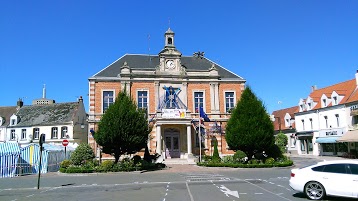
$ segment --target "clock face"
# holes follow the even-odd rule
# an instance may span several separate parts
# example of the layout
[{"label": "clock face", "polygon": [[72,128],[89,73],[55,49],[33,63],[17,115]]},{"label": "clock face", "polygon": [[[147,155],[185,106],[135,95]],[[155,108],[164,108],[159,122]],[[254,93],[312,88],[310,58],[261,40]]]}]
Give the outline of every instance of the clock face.
[{"label": "clock face", "polygon": [[166,63],[167,68],[172,69],[176,68],[175,67],[174,61],[172,60],[168,60]]}]

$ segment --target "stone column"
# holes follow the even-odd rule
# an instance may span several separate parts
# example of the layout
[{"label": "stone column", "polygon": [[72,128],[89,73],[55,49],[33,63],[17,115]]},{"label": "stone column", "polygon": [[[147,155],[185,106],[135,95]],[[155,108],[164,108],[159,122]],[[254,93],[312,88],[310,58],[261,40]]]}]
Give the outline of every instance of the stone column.
[{"label": "stone column", "polygon": [[215,101],[215,108],[217,113],[220,113],[220,107],[219,100],[220,102],[219,97],[219,83],[215,83],[214,85]]},{"label": "stone column", "polygon": [[162,152],[161,147],[162,149],[161,141],[162,143],[161,136],[161,125],[157,125],[156,130],[156,139],[157,143],[156,148],[156,153],[160,154],[161,156]]},{"label": "stone column", "polygon": [[187,152],[188,156],[191,155],[192,155],[192,147],[191,132],[191,125],[189,125],[191,124],[187,125]]},{"label": "stone column", "polygon": [[187,87],[188,83],[186,82],[184,82],[182,83],[183,87],[182,93],[186,95],[183,96],[183,103],[186,104],[184,105],[188,107],[188,98],[187,100],[188,92],[187,88],[189,87]]},{"label": "stone column", "polygon": [[160,99],[159,101],[160,98],[159,93],[159,82],[157,81],[155,81],[154,93],[155,105],[155,110],[156,112],[159,104]]}]

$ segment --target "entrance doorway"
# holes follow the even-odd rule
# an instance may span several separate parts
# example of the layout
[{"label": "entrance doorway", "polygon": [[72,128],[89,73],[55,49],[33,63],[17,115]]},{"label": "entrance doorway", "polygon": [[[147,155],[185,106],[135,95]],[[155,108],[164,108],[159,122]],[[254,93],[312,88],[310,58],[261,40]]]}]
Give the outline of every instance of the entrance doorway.
[{"label": "entrance doorway", "polygon": [[179,135],[180,133],[178,129],[170,128],[164,130],[165,151],[166,158],[180,158],[180,148],[179,150],[180,144]]}]

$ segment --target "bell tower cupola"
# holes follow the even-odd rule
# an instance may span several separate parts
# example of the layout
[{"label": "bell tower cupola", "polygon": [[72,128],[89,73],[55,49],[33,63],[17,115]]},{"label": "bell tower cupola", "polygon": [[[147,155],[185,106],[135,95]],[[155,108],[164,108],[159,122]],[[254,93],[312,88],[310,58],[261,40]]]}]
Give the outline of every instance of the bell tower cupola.
[{"label": "bell tower cupola", "polygon": [[175,48],[174,41],[174,37],[175,33],[169,28],[168,29],[165,33],[165,48]]}]

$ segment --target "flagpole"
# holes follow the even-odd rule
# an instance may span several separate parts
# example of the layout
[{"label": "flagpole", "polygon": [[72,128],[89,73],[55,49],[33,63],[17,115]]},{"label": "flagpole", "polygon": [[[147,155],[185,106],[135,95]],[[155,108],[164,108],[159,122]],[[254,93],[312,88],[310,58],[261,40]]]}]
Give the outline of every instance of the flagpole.
[{"label": "flagpole", "polygon": [[200,112],[199,115],[199,120],[198,118],[199,122],[199,133],[198,131],[199,135],[199,162],[201,162],[201,146],[202,142],[201,137],[201,125],[200,116]]}]

